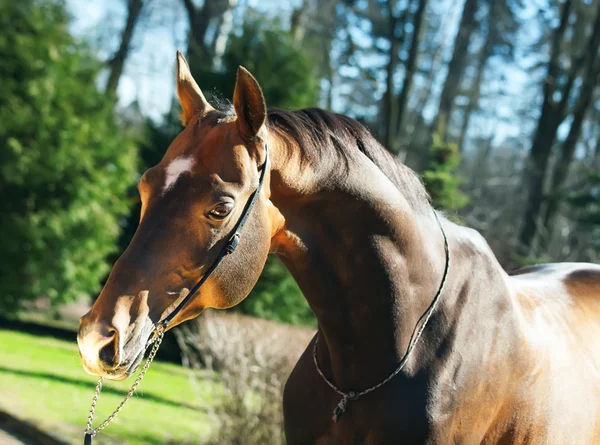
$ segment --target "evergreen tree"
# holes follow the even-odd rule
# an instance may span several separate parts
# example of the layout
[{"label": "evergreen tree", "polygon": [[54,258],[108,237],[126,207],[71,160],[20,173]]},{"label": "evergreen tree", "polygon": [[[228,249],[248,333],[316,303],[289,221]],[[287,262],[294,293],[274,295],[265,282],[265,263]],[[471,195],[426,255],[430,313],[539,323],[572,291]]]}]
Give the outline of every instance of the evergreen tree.
[{"label": "evergreen tree", "polygon": [[575,211],[577,222],[587,231],[589,241],[594,249],[600,249],[600,171],[594,168],[590,168],[581,172],[584,179],[584,185],[576,188],[572,192],[568,193],[567,201]]},{"label": "evergreen tree", "polygon": [[240,34],[230,35],[229,43],[222,59],[222,69],[214,69],[203,60],[190,58],[191,71],[208,98],[214,97],[232,99],[238,66],[245,66],[260,82],[268,106],[292,109],[298,109],[316,105],[319,93],[318,79],[315,66],[305,52],[295,44],[291,33],[283,28],[277,19],[269,21],[262,17],[248,12]]},{"label": "evergreen tree", "polygon": [[429,152],[430,159],[426,168],[422,175],[427,189],[431,197],[434,207],[448,211],[456,211],[467,205],[470,202],[468,196],[461,192],[459,187],[463,183],[463,179],[455,173],[459,165],[460,159],[458,145],[454,143],[444,142],[438,132],[433,137],[433,142]]},{"label": "evergreen tree", "polygon": [[2,206],[0,217],[0,255],[3,259],[0,275],[0,311],[15,311],[26,300],[44,296],[58,304],[98,291],[100,280],[110,270],[106,258],[115,248],[119,230],[119,218],[129,210],[125,193],[135,176],[136,148],[131,139],[125,138],[116,123],[112,102],[97,90],[95,84],[101,65],[84,45],[69,34],[64,2],[57,0],[0,0],[0,79],[0,147],[0,191]]}]

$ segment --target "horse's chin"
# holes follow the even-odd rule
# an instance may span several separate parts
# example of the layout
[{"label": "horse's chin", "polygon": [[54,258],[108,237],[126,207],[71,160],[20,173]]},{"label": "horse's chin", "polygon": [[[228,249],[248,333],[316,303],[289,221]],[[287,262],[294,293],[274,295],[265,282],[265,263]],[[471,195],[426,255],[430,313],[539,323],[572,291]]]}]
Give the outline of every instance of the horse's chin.
[{"label": "horse's chin", "polygon": [[125,380],[130,377],[131,374],[130,374],[126,372],[124,373],[119,375],[107,374],[104,377],[105,379],[115,381],[121,381]]}]

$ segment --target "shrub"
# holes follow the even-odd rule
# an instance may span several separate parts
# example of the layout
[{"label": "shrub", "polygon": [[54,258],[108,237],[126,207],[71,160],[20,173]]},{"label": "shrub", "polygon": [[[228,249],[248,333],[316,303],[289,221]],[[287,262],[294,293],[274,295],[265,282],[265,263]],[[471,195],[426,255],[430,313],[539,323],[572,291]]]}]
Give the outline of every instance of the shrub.
[{"label": "shrub", "polygon": [[462,192],[459,187],[463,183],[463,179],[457,175],[456,170],[460,162],[460,158],[457,144],[443,142],[438,134],[434,134],[433,141],[429,154],[429,161],[426,168],[423,173],[423,179],[430,195],[434,206],[447,211],[456,211],[469,204],[469,197]]},{"label": "shrub", "polygon": [[2,198],[2,211],[0,215],[0,252],[3,262],[0,272],[0,309],[4,312],[17,310],[24,301],[42,296],[49,297],[55,304],[69,301],[98,290],[102,278],[110,269],[105,257],[115,249],[119,229],[119,218],[128,211],[128,201],[124,193],[135,178],[136,148],[131,140],[124,136],[117,125],[112,101],[97,90],[95,84],[101,65],[84,45],[68,34],[68,21],[63,2],[56,0],[0,0],[0,79],[0,191]]},{"label": "shrub", "polygon": [[212,412],[217,430],[209,444],[222,445],[280,445],[284,443],[283,429],[282,398],[284,384],[295,363],[314,334],[312,330],[288,326],[244,316],[228,316],[208,311],[196,320],[177,328],[176,336],[183,352],[183,363],[192,370],[201,370],[205,366],[215,373],[215,406]]}]

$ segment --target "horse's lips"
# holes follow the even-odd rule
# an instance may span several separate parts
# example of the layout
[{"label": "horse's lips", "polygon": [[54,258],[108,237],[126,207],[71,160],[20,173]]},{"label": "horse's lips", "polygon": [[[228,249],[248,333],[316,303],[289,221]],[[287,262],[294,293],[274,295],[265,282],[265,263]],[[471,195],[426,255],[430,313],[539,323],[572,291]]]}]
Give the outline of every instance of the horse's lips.
[{"label": "horse's lips", "polygon": [[144,356],[145,351],[143,348],[138,354],[128,367],[121,373],[119,373],[123,368],[119,370],[105,376],[107,379],[115,381],[121,381],[125,380],[135,373],[142,361]]}]

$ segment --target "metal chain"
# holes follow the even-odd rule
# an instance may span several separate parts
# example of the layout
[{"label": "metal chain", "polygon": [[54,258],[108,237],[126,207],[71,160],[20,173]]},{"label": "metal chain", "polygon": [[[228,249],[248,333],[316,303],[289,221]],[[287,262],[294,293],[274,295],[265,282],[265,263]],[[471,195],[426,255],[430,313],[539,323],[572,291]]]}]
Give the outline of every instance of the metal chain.
[{"label": "metal chain", "polygon": [[162,323],[155,328],[152,336],[147,345],[154,344],[146,361],[139,374],[123,400],[115,410],[96,428],[92,428],[92,424],[96,406],[103,383],[105,377],[100,377],[97,384],[88,416],[86,429],[84,433],[93,437],[112,422],[123,408],[127,401],[131,398],[144,377],[154,359],[163,339],[166,328],[166,324]]},{"label": "metal chain", "polygon": [[[347,402],[356,400],[361,397],[382,387],[394,378],[405,366],[412,352],[423,332],[441,297],[448,275],[450,264],[450,254],[448,242],[445,231],[436,212],[434,211],[435,216],[441,230],[444,242],[445,256],[445,266],[441,282],[437,292],[427,310],[421,316],[417,322],[410,338],[406,353],[400,361],[396,369],[385,379],[379,383],[371,387],[359,392],[353,391],[344,392],[328,379],[322,371],[318,363],[317,356],[317,346],[319,337],[318,332],[313,347],[313,361],[318,374],[331,389],[343,397],[334,410],[332,419],[335,423],[345,410]],[[424,320],[418,329],[417,328],[423,319]]]}]

